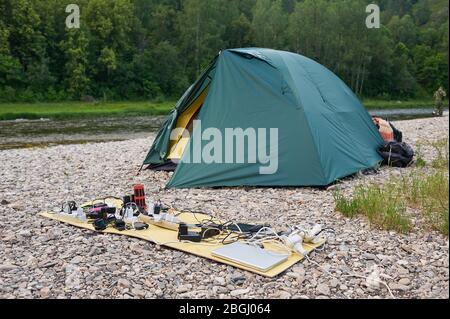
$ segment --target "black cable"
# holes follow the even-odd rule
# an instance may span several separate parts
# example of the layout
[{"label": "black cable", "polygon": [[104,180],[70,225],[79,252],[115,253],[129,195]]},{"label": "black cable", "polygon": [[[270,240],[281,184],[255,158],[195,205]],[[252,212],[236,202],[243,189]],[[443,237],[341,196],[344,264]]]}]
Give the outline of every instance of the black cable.
[{"label": "black cable", "polygon": [[335,234],[335,230],[333,228],[329,227],[327,227],[323,228],[319,233],[318,232],[316,236],[317,236],[324,232],[330,232],[334,234]]}]

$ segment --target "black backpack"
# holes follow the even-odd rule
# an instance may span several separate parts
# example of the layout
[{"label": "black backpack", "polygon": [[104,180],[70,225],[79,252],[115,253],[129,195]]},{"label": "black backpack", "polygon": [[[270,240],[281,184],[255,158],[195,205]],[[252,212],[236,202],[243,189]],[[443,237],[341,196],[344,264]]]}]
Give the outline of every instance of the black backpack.
[{"label": "black backpack", "polygon": [[394,167],[407,167],[412,164],[414,155],[414,151],[411,146],[403,142],[401,143],[393,141],[384,143],[384,145],[379,148],[378,152],[383,159],[383,164]]}]

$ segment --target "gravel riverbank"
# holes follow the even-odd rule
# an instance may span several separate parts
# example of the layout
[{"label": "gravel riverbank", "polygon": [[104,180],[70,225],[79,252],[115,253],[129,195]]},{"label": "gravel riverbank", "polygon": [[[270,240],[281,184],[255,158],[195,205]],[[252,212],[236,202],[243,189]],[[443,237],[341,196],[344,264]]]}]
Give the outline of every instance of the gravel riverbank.
[{"label": "gravel riverbank", "polygon": [[[365,279],[348,276],[354,274],[369,276],[375,264],[397,298],[449,298],[449,242],[447,238],[417,223],[410,234],[404,235],[372,228],[364,218],[349,219],[335,212],[332,191],[307,188],[271,189],[163,190],[169,174],[144,171],[139,177],[135,175],[152,142],[152,138],[127,141],[0,151],[0,238],[0,297],[7,298],[207,298],[389,298],[389,292],[382,286],[378,289],[367,288]],[[226,220],[232,219],[251,222],[266,222],[281,230],[288,225],[305,225],[317,223],[336,229],[324,250],[311,255],[311,260],[300,263],[274,279],[265,278],[224,265],[127,237],[95,234],[37,216],[40,211],[57,209],[63,201],[72,199],[78,202],[108,195],[121,195],[129,192],[134,183],[145,183],[147,194],[179,209],[198,210],[213,213],[216,217]],[[447,117],[396,122],[396,126],[403,131],[406,141],[412,145],[422,141],[432,141],[449,137],[449,121]],[[377,175],[361,176],[343,181],[342,188],[346,193],[361,182],[381,181],[390,176],[406,173],[409,169],[384,168]],[[423,147],[424,159],[433,158],[432,148]],[[328,274],[314,263],[319,264],[334,276]]]}]

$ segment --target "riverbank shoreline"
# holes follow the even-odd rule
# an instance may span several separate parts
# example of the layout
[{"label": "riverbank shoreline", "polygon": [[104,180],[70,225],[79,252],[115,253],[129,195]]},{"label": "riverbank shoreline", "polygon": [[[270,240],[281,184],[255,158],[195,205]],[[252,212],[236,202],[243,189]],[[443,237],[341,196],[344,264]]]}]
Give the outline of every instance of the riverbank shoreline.
[{"label": "riverbank shoreline", "polygon": [[[7,298],[228,298],[390,298],[388,291],[382,286],[378,289],[369,288],[365,279],[348,276],[355,273],[367,278],[376,266],[397,298],[449,298],[449,238],[421,224],[419,215],[410,234],[403,234],[379,229],[369,224],[365,217],[347,218],[334,210],[333,189],[292,188],[164,189],[171,173],[145,170],[136,174],[155,137],[153,132],[149,137],[117,142],[93,143],[78,145],[61,145],[43,148],[5,150],[0,152],[2,167],[0,174],[0,222],[2,226],[0,248],[3,256],[0,266],[0,297]],[[335,235],[328,235],[328,242],[324,249],[311,255],[312,262],[305,260],[276,278],[266,278],[181,252],[162,248],[147,242],[122,236],[100,235],[37,216],[40,211],[58,210],[62,202],[72,200],[79,202],[111,195],[119,196],[131,192],[132,184],[144,183],[148,198],[157,199],[180,210],[202,211],[213,214],[218,219],[269,224],[280,231],[290,225],[305,226],[316,223],[334,229]],[[406,142],[414,147],[421,144],[421,156],[429,162],[435,155],[432,147],[425,143],[449,138],[449,117],[394,122],[395,126],[403,132]],[[345,194],[351,193],[355,186],[368,183],[383,183],[391,177],[399,177],[416,168],[403,169],[382,167],[378,173],[346,179],[339,184]],[[67,287],[67,277],[75,273],[79,286],[76,290]],[[334,275],[329,276],[316,263]]]},{"label": "riverbank shoreline", "polygon": [[[166,115],[175,107],[176,101],[168,101],[161,102],[142,101],[136,102],[125,101],[121,102],[97,102],[93,103],[77,102],[43,103],[0,103],[0,121],[9,120],[26,119],[30,120],[47,119],[59,120],[72,119],[79,119],[77,120],[107,117],[120,117],[124,116],[131,117],[161,115]],[[410,109],[422,108],[431,110],[434,106],[432,99],[403,101],[397,100],[375,100],[372,99],[363,101],[363,105],[369,110]],[[448,108],[448,101],[445,101],[445,107]]]}]

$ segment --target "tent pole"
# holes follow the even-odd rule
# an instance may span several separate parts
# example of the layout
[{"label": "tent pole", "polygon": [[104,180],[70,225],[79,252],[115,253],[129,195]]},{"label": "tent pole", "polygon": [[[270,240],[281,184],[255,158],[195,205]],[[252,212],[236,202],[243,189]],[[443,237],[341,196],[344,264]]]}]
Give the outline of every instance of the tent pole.
[{"label": "tent pole", "polygon": [[139,176],[144,166],[144,163],[143,163],[137,173],[136,176]]}]

